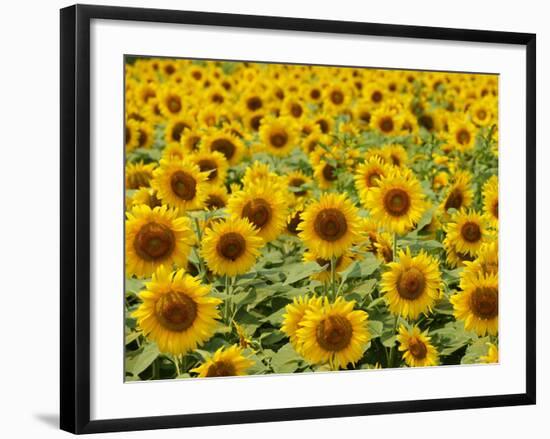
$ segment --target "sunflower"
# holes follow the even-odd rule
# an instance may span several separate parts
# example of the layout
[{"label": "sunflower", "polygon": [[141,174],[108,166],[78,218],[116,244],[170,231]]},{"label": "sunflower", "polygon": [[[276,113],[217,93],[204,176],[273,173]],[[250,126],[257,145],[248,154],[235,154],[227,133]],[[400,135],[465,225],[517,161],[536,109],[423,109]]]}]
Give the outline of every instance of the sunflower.
[{"label": "sunflower", "polygon": [[180,142],[185,131],[192,131],[196,122],[190,117],[180,115],[176,117],[169,119],[165,131],[165,142],[168,143],[174,142],[178,143]]},{"label": "sunflower", "polygon": [[[334,182],[338,180],[337,168],[323,159],[314,165],[314,176],[317,181],[320,188],[323,189],[329,189]],[[334,160],[331,161],[334,163]]]},{"label": "sunflower", "polygon": [[172,118],[181,115],[185,110],[184,100],[182,95],[174,88],[171,88],[167,86],[159,91],[159,108],[162,114],[167,118]]},{"label": "sunflower", "polygon": [[330,145],[331,140],[329,136],[322,134],[318,128],[310,132],[301,142],[301,146],[303,150],[306,154],[310,154],[316,150],[320,145]]},{"label": "sunflower", "polygon": [[306,107],[304,104],[304,102],[297,98],[292,96],[288,96],[290,97],[285,98],[282,104],[281,112],[281,116],[291,118],[295,120],[299,120],[303,118],[306,112]]},{"label": "sunflower", "polygon": [[262,121],[259,132],[262,143],[262,147],[270,153],[276,156],[285,156],[289,154],[297,144],[297,138],[295,126],[293,122],[290,118],[280,117],[278,118],[264,118]]},{"label": "sunflower", "polygon": [[449,131],[447,139],[449,143],[461,152],[467,151],[472,149],[475,143],[477,129],[474,124],[464,119],[454,119],[449,122]]},{"label": "sunflower", "polygon": [[186,129],[182,134],[179,142],[183,149],[189,153],[193,153],[199,150],[199,146],[204,135],[203,131],[200,131],[196,129]]},{"label": "sunflower", "polygon": [[[316,262],[320,266],[324,268],[322,272],[312,275],[311,274],[311,279],[318,280],[322,282],[327,282],[331,280],[331,265],[332,263],[330,259],[325,259],[320,257],[312,251],[309,250],[304,252],[303,261],[306,262]],[[350,252],[346,252],[335,259],[335,274],[339,277],[339,273],[343,271],[352,263],[351,254]]]},{"label": "sunflower", "polygon": [[286,230],[290,235],[297,236],[299,232],[298,227],[302,220],[302,215],[304,211],[305,207],[305,202],[300,201],[293,206],[290,212],[287,217],[286,224]]},{"label": "sunflower", "polygon": [[381,289],[392,313],[414,320],[422,313],[427,314],[431,309],[440,295],[441,277],[437,260],[431,257],[422,250],[417,256],[412,256],[409,247],[405,252],[400,250],[398,254],[398,261],[387,264],[389,270],[382,274]]},{"label": "sunflower", "polygon": [[449,266],[453,268],[465,266],[464,265],[468,262],[472,261],[476,258],[468,253],[464,253],[460,252],[456,249],[456,242],[451,240],[448,235],[447,235],[443,241],[443,245],[446,253],[446,261]]},{"label": "sunflower", "polygon": [[390,144],[383,147],[382,152],[386,155],[388,163],[390,163],[394,166],[399,167],[404,167],[408,161],[408,157],[407,153],[405,149],[402,145],[394,144]]},{"label": "sunflower", "polygon": [[395,111],[383,106],[374,111],[372,115],[371,122],[371,126],[377,130],[382,134],[388,136],[394,136],[399,134],[400,129],[396,115]]},{"label": "sunflower", "polygon": [[172,143],[167,143],[162,152],[162,159],[169,161],[176,160],[182,160],[189,155],[189,151],[180,144],[182,143],[170,142]]},{"label": "sunflower", "polygon": [[130,202],[131,206],[134,206],[144,204],[148,206],[152,209],[156,207],[160,207],[163,203],[157,198],[155,190],[147,187],[142,187],[135,192],[131,198]]},{"label": "sunflower", "polygon": [[477,277],[481,275],[494,274],[498,274],[498,242],[496,239],[495,241],[483,244],[481,247],[477,256],[473,261],[464,261],[462,265],[466,266],[460,275],[460,285],[461,289],[466,289],[471,277]]},{"label": "sunflower", "polygon": [[181,269],[173,273],[162,264],[153,275],[151,282],[146,283],[146,289],[139,294],[142,302],[132,316],[136,318],[138,327],[142,329],[145,336],[155,342],[161,352],[180,355],[195,349],[211,338],[215,331],[219,314],[216,306],[221,303],[220,299],[209,297],[210,287],[201,284],[199,280],[187,274]]},{"label": "sunflower", "polygon": [[141,161],[136,163],[127,163],[125,170],[125,185],[126,189],[138,189],[144,187],[149,187],[151,181],[153,177],[153,172],[156,166],[156,163],[145,164]]},{"label": "sunflower", "polygon": [[223,185],[218,186],[209,186],[206,191],[205,208],[211,210],[221,209],[227,206],[228,198],[227,191]]},{"label": "sunflower", "polygon": [[137,148],[139,144],[139,131],[138,131],[140,123],[132,119],[128,119],[125,124],[125,131],[124,135],[126,152],[129,152]]},{"label": "sunflower", "polygon": [[201,173],[207,173],[207,183],[211,185],[219,185],[224,183],[228,167],[228,163],[223,154],[215,151],[202,150],[190,156],[190,160],[199,167]]},{"label": "sunflower", "polygon": [[471,117],[473,122],[478,126],[487,126],[491,124],[494,120],[494,110],[493,112],[494,105],[490,100],[486,99],[476,100],[469,108],[468,111]]},{"label": "sunflower", "polygon": [[393,261],[393,238],[391,234],[386,232],[381,232],[376,234],[376,239],[374,243],[374,252],[377,257],[383,262],[388,263]]},{"label": "sunflower", "polygon": [[297,201],[308,196],[309,192],[307,186],[311,185],[312,179],[300,171],[294,171],[289,173],[285,177],[286,185],[290,191],[293,198]]},{"label": "sunflower", "polygon": [[480,337],[488,334],[493,335],[497,335],[498,329],[498,274],[487,274],[476,277],[471,277],[463,290],[457,294],[451,296],[450,300],[453,306],[455,318],[464,322],[465,329],[475,331]]},{"label": "sunflower", "polygon": [[367,202],[366,201],[368,191],[373,187],[378,186],[380,178],[384,177],[388,174],[389,170],[388,166],[381,161],[377,156],[373,156],[357,167],[354,179],[355,181],[355,186],[363,203]]},{"label": "sunflower", "polygon": [[326,299],[319,309],[308,309],[299,324],[300,328],[296,332],[301,353],[308,362],[315,364],[329,364],[331,369],[346,368],[350,363],[353,365],[362,358],[364,352],[370,340],[370,334],[367,327],[368,314],[361,310],[354,310],[355,301],[346,301],[339,297],[332,305]]},{"label": "sunflower", "polygon": [[487,240],[488,234],[486,227],[484,218],[478,213],[474,211],[467,212],[463,210],[452,216],[452,221],[446,225],[447,235],[449,240],[454,243],[454,246],[458,252],[475,256],[478,254],[483,243]]},{"label": "sunflower", "polygon": [[411,172],[402,172],[394,170],[378,181],[378,186],[371,188],[367,194],[365,205],[370,211],[372,217],[376,221],[389,232],[397,233],[401,234],[413,228],[421,218],[426,208],[425,198],[420,184]]},{"label": "sunflower", "polygon": [[125,230],[126,234],[126,270],[128,276],[135,275],[141,278],[150,276],[161,263],[167,266],[174,264],[185,266],[190,249],[195,239],[189,219],[182,217],[177,218],[177,211],[166,206],[156,207],[152,209],[146,205],[134,206],[127,214],[126,226]]},{"label": "sunflower", "polygon": [[479,360],[483,363],[489,364],[494,363],[498,363],[499,360],[498,347],[492,343],[487,343],[488,348],[487,353],[485,356],[480,356]]},{"label": "sunflower", "polygon": [[239,163],[245,150],[245,146],[241,139],[228,131],[223,129],[221,130],[212,130],[205,136],[201,140],[206,150],[222,153],[230,165],[235,165]]},{"label": "sunflower", "polygon": [[494,175],[486,181],[483,187],[483,206],[484,212],[490,223],[494,228],[498,227],[498,205],[499,207],[498,198],[498,177]]},{"label": "sunflower", "polygon": [[255,362],[245,357],[241,348],[235,344],[227,348],[221,347],[209,358],[200,366],[190,370],[190,372],[197,373],[199,377],[215,377],[238,376],[246,375],[246,371],[255,364]]},{"label": "sunflower", "polygon": [[428,331],[421,332],[421,330],[415,325],[410,331],[402,324],[399,329],[399,335],[397,336],[397,340],[400,344],[399,351],[403,352],[403,358],[408,366],[413,367],[437,366],[439,362],[439,356],[437,350],[430,342],[431,339],[428,335]]},{"label": "sunflower", "polygon": [[312,297],[308,298],[304,296],[300,296],[294,298],[292,303],[286,305],[285,309],[286,313],[283,316],[283,322],[280,330],[285,333],[290,338],[290,342],[295,350],[300,354],[300,344],[297,336],[297,332],[300,328],[300,324],[304,317],[307,311],[315,311],[320,309],[322,305],[322,299],[317,297]]},{"label": "sunflower", "polygon": [[228,209],[230,214],[236,218],[245,218],[258,230],[258,234],[265,242],[269,242],[277,238],[286,226],[287,207],[286,203],[280,192],[274,191],[272,187],[264,183],[262,184],[247,186],[245,190],[242,190],[232,194],[228,203]]},{"label": "sunflower", "polygon": [[245,190],[260,185],[262,185],[270,187],[272,191],[281,192],[286,192],[285,180],[272,171],[269,165],[258,161],[255,161],[245,169],[245,173],[241,181]]},{"label": "sunflower", "polygon": [[187,159],[184,160],[160,161],[160,165],[154,172],[154,178],[152,182],[153,188],[157,190],[157,195],[159,199],[173,207],[180,209],[181,211],[202,209],[206,196],[206,182],[208,177],[206,173],[201,173],[199,167]]},{"label": "sunflower", "polygon": [[469,207],[473,200],[473,193],[470,187],[471,185],[471,174],[466,171],[457,171],[453,177],[453,182],[446,195],[442,203],[442,208],[444,212],[452,208],[458,210]]},{"label": "sunflower", "polygon": [[202,242],[202,248],[201,253],[211,271],[218,275],[235,276],[239,274],[245,274],[255,263],[257,258],[260,253],[259,249],[263,244],[263,240],[259,237],[257,232],[251,224],[246,219],[236,218],[214,223],[211,228],[206,229]]},{"label": "sunflower", "polygon": [[320,257],[326,259],[343,255],[359,237],[360,222],[357,209],[345,195],[332,193],[321,195],[320,200],[310,204],[301,215],[302,221],[298,226],[299,235],[309,249],[313,251]]},{"label": "sunflower", "polygon": [[341,84],[334,84],[324,89],[323,96],[323,106],[328,112],[336,114],[340,113],[349,106],[349,103],[351,99],[351,90]]}]

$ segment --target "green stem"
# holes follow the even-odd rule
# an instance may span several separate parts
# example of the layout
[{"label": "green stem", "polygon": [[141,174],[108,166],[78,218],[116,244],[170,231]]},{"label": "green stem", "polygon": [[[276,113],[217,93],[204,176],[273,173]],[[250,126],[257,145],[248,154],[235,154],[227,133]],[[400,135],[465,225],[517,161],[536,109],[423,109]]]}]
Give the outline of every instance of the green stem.
[{"label": "green stem", "polygon": [[[396,363],[397,349],[397,340],[394,345],[392,347],[390,352],[389,367],[394,367],[398,366],[394,363]],[[394,323],[394,334],[398,333],[397,332],[397,329],[399,317],[399,315],[396,315]]]},{"label": "green stem", "polygon": [[332,300],[335,301],[336,299],[337,294],[336,285],[336,275],[335,271],[336,259],[333,255],[331,258],[330,266],[331,274],[332,294]]},{"label": "green stem", "polygon": [[228,275],[226,275],[225,278],[225,294],[226,296],[224,302],[224,320],[226,324],[230,326],[229,316],[229,312],[231,297],[230,279]]},{"label": "green stem", "polygon": [[[199,250],[195,249],[196,256],[199,264],[199,271],[201,279],[203,279],[206,274],[206,269]],[[202,240],[202,230],[201,230],[198,218],[195,217],[194,220],[199,245],[199,247]]]},{"label": "green stem", "polygon": [[176,357],[174,354],[173,359],[174,365],[175,363],[177,377],[179,377],[181,375],[179,363],[179,359],[177,355]]}]

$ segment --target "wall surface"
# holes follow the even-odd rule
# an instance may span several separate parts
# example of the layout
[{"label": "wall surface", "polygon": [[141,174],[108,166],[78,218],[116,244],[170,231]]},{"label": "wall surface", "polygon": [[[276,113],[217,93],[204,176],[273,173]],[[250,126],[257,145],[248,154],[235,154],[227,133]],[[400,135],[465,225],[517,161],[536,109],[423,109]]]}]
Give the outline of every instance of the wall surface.
[{"label": "wall surface", "polygon": [[[2,209],[0,215],[0,252],[2,280],[0,287],[1,318],[0,371],[1,436],[7,438],[30,437],[49,438],[67,436],[58,430],[58,382],[59,194],[59,120],[58,116],[59,88],[58,9],[71,3],[64,1],[27,1],[4,3],[1,16],[0,101],[0,123]],[[353,437],[470,438],[547,437],[550,428],[544,417],[550,410],[550,384],[543,371],[548,369],[548,355],[549,325],[543,314],[547,302],[545,277],[550,258],[544,250],[550,241],[545,229],[550,209],[544,202],[548,200],[550,152],[541,147],[549,142],[545,123],[550,117],[549,57],[550,34],[544,2],[529,0],[517,2],[466,0],[445,3],[440,0],[394,0],[390,2],[363,2],[344,0],[323,3],[288,0],[269,2],[234,0],[171,1],[167,0],[146,1],[102,0],[100,4],[152,7],[315,18],[528,32],[537,33],[538,43],[538,224],[538,346],[539,350],[538,401],[537,406],[296,422],[133,433],[104,437],[166,438],[192,434],[201,438],[230,437],[249,438],[314,436],[320,438]]]}]

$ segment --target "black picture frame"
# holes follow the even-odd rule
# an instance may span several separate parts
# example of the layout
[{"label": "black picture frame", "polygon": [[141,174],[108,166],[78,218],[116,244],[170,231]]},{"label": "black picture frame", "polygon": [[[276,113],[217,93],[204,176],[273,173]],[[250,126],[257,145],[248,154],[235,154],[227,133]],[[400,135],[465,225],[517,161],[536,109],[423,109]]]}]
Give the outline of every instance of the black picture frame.
[{"label": "black picture frame", "polygon": [[[536,34],[352,22],[167,10],[80,5],[61,9],[60,31],[61,137],[61,243],[61,278],[60,425],[62,429],[76,434],[136,430],[279,421],[352,416],[536,404],[536,317],[535,312],[536,290],[535,168],[536,158]],[[297,31],[446,40],[520,45],[526,47],[526,145],[527,149],[526,214],[526,279],[526,392],[517,394],[358,404],[275,409],[217,413],[188,414],[120,419],[90,420],[90,176],[90,23],[92,19],[122,20]]]}]

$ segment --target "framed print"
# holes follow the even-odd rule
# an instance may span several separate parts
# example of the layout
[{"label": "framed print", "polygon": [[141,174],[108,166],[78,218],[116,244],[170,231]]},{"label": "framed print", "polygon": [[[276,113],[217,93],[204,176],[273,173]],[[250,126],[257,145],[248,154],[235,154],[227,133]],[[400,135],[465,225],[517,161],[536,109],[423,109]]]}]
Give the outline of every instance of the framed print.
[{"label": "framed print", "polygon": [[77,5],[61,9],[61,428],[74,433],[86,433],[531,404],[535,402],[535,40],[533,34],[210,13]]}]

